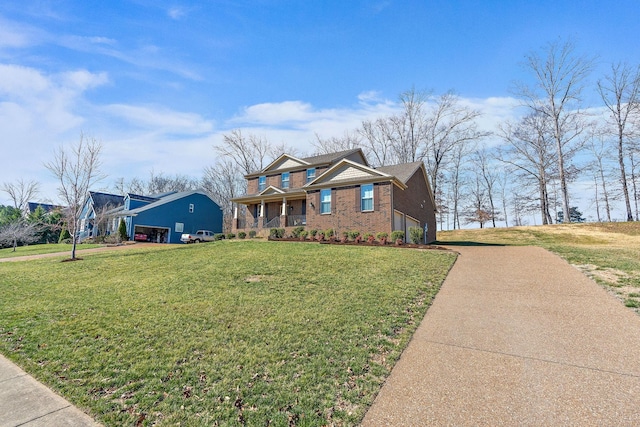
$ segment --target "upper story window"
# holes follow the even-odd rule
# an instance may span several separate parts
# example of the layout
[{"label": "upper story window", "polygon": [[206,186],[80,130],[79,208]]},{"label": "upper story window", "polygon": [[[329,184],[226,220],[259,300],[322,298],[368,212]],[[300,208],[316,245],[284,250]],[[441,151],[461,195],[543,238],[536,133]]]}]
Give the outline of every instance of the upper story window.
[{"label": "upper story window", "polygon": [[260,176],[258,179],[258,191],[263,191],[266,187],[266,176]]},{"label": "upper story window", "polygon": [[331,189],[322,189],[320,193],[320,213],[323,214],[327,214],[331,213]]},{"label": "upper story window", "polygon": [[281,175],[281,188],[286,189],[290,188],[289,187],[290,173],[288,172],[283,172]]},{"label": "upper story window", "polygon": [[306,182],[308,183],[315,179],[316,175],[316,169],[314,168],[308,168],[306,172]]},{"label": "upper story window", "polygon": [[361,186],[361,211],[373,211],[373,184],[367,184]]},{"label": "upper story window", "polygon": [[189,213],[193,213],[194,211],[194,204],[189,204]]}]

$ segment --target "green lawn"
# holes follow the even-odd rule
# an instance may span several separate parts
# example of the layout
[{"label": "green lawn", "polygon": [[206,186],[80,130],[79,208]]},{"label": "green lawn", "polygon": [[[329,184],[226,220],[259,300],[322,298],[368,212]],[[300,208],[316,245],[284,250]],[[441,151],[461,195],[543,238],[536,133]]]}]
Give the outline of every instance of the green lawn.
[{"label": "green lawn", "polygon": [[[17,247],[15,253],[12,248],[6,248],[0,249],[0,258],[7,258],[43,254],[61,252],[71,252],[72,244],[41,244],[35,245],[21,246]],[[104,246],[99,244],[78,244],[76,248],[78,250],[89,249]]]},{"label": "green lawn", "polygon": [[603,223],[565,224],[546,226],[502,228],[493,228],[439,232],[438,237],[441,244],[468,244],[473,243],[519,245],[537,245],[556,253],[581,270],[586,274],[618,296],[624,304],[640,313],[640,222],[624,222],[622,223]]},{"label": "green lawn", "polygon": [[226,241],[157,251],[150,247],[88,255],[81,262],[65,263],[47,260],[0,264],[0,351],[106,425],[261,425],[353,425],[359,422],[417,326],[455,259],[454,254],[439,251],[255,241]]}]

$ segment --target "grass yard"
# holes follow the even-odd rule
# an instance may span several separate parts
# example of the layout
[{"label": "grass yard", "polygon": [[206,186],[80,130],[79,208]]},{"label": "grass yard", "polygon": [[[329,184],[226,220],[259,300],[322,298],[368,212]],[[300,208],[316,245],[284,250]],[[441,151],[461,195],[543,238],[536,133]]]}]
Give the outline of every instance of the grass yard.
[{"label": "grass yard", "polygon": [[438,237],[440,243],[470,244],[470,242],[493,244],[520,245],[532,245],[541,246],[561,256],[620,298],[626,306],[635,309],[640,315],[640,222],[622,222],[620,223],[602,223],[562,224],[546,226],[502,228],[493,228],[439,232]]},{"label": "grass yard", "polygon": [[[21,246],[17,247],[15,253],[12,248],[4,248],[0,249],[0,258],[9,258],[14,257],[35,255],[60,252],[69,252],[69,256],[71,254],[72,244],[41,244],[35,245]],[[105,246],[98,244],[78,244],[76,248],[78,252],[79,250],[95,248]]]},{"label": "grass yard", "polygon": [[359,422],[419,323],[456,257],[449,252],[260,241],[226,241],[157,251],[147,248],[93,254],[74,264],[48,260],[0,264],[0,352],[108,426],[139,425],[298,425],[302,426],[353,425]]}]

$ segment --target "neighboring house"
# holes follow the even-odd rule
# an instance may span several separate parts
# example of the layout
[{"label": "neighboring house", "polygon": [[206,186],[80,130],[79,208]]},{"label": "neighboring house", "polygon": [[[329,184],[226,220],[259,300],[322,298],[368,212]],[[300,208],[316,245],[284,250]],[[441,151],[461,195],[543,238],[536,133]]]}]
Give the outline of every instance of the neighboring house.
[{"label": "neighboring house", "polygon": [[405,231],[405,239],[409,238],[408,227],[420,227],[426,230],[424,242],[433,242],[436,238],[435,205],[424,164],[420,162],[374,168],[370,167],[360,148],[326,155],[301,158],[283,154],[261,171],[247,175],[247,195],[231,199],[237,205],[234,211],[233,232],[255,230],[264,235],[271,228],[291,228],[302,225],[309,230],[313,229],[324,230],[331,228],[339,235],[343,231],[358,231],[365,233],[391,232],[395,230]]},{"label": "neighboring house", "polygon": [[43,209],[45,213],[49,214],[55,211],[62,211],[63,207],[61,206],[43,203],[33,202],[28,202],[27,207],[26,215],[33,214],[39,206]]},{"label": "neighboring house", "polygon": [[109,226],[108,233],[116,233],[121,219],[125,221],[128,235],[130,240],[138,240],[162,243],[179,243],[182,233],[193,233],[202,229],[218,233],[222,232],[223,214],[218,204],[202,190],[193,190],[182,192],[173,192],[152,196],[143,196],[132,194],[125,196],[123,205],[109,212],[111,220]]},{"label": "neighboring house", "polygon": [[81,241],[87,238],[105,234],[106,227],[108,222],[108,217],[107,212],[115,208],[122,206],[124,202],[124,196],[106,193],[90,191],[81,211],[79,219],[80,221],[78,239]]}]

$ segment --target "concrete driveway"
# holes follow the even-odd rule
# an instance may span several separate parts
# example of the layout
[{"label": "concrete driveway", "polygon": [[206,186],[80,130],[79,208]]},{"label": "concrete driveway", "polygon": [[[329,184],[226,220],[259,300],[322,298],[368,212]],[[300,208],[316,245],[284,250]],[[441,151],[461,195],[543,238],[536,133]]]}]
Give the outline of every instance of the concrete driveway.
[{"label": "concrete driveway", "polygon": [[640,426],[640,317],[559,257],[537,247],[478,247],[451,247],[461,254],[416,333],[365,417],[362,426],[414,426],[437,425],[476,426],[514,425],[548,426]]}]

